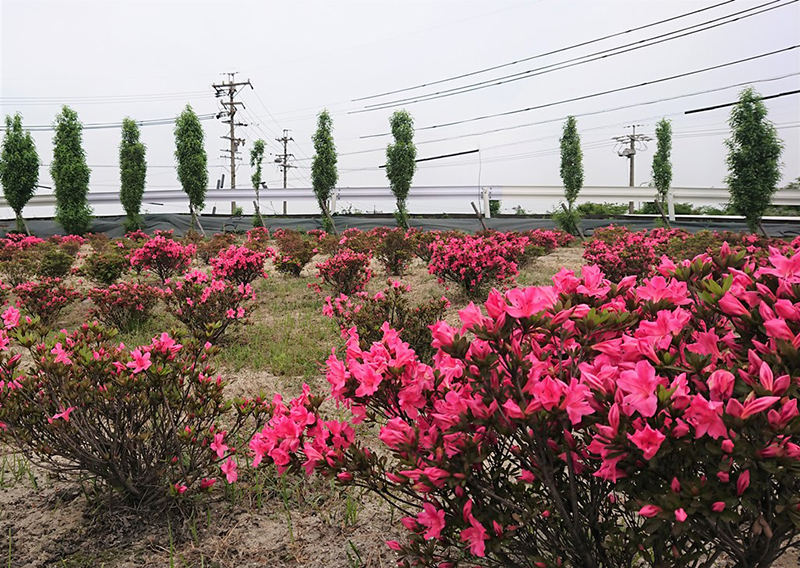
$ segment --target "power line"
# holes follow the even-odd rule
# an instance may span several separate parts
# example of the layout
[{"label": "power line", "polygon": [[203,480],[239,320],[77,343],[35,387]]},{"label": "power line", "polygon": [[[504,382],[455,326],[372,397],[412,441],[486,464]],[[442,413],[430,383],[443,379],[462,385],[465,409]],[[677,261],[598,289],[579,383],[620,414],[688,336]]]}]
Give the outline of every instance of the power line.
[{"label": "power line", "polygon": [[[782,0],[772,0],[767,3],[718,18],[627,44],[610,48],[586,55],[492,79],[441,91],[370,105],[360,109],[351,111],[347,114],[356,114],[392,108],[400,104],[409,105],[463,94],[531,78],[558,71],[609,58],[703,32],[777,9],[789,6],[799,0],[791,0],[787,3],[766,8],[758,12],[752,13],[718,23],[714,23],[731,17],[763,8]],[[708,26],[701,29],[694,29],[702,26]]]},{"label": "power line", "polygon": [[[486,115],[423,127],[415,129],[419,131],[437,129],[504,116],[508,116],[577,101],[585,100],[606,95],[630,90],[674,80],[751,61],[797,49],[800,45],[792,46],[746,58],[675,75],[667,77],[594,93],[516,110]],[[361,136],[362,139],[381,137],[390,135],[392,133],[384,133]]]},{"label": "power line", "polygon": [[[777,76],[741,82],[715,88],[642,102],[582,113],[574,114],[575,118],[598,115],[628,109],[639,106],[645,106],[687,98],[765,82],[771,82],[793,77],[800,75],[800,71]],[[495,133],[564,121],[568,117],[564,116],[550,119],[470,133],[416,142],[417,145],[422,145],[478,136]],[[338,154],[339,157],[372,153],[385,151],[385,147],[381,147]],[[684,113],[673,113],[677,116]],[[295,161],[304,160],[301,158]]]},{"label": "power line", "polygon": [[489,67],[471,72],[453,76],[443,79],[396,90],[388,91],[373,95],[352,99],[351,102],[357,102],[399,93],[443,83],[487,72],[547,56],[567,51],[602,41],[651,27],[683,18],[731,3],[736,0],[726,0],[726,1],[710,6],[644,25],[564,47],[506,63]]},{"label": "power line", "polygon": [[[111,129],[122,128],[122,122],[110,122],[108,123],[85,123],[81,126],[83,130],[92,130]],[[136,120],[137,125],[144,127],[148,126],[173,125],[176,119],[173,117],[171,118]],[[34,125],[32,126],[25,126],[25,130],[33,132],[54,131],[55,127],[52,125]],[[202,114],[197,117],[201,121],[211,120],[215,118],[216,114]],[[2,124],[0,131],[5,131],[6,127]]]},{"label": "power line", "polygon": [[[732,106],[738,103],[738,100],[733,102],[727,103],[713,106],[690,110],[684,112],[685,115],[709,111],[727,107]],[[761,101],[766,100],[773,99],[796,94],[800,93],[800,90],[794,90],[768,96],[759,97]]]}]

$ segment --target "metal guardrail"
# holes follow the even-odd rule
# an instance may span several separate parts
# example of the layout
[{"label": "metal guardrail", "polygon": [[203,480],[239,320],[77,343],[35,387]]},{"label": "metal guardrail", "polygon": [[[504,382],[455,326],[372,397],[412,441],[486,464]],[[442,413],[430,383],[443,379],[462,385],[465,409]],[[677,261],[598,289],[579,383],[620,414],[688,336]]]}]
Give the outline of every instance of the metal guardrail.
[{"label": "metal guardrail", "polygon": [[[446,201],[456,199],[462,206],[465,201],[474,201],[480,205],[483,212],[488,216],[490,200],[527,199],[542,199],[556,201],[563,196],[564,190],[561,186],[488,186],[422,186],[412,187],[409,193],[409,201],[424,200],[443,200],[443,213],[447,213]],[[587,186],[581,189],[578,203],[589,201],[604,202],[652,201],[656,192],[653,187],[602,186]],[[729,201],[728,188],[676,187],[671,190],[674,202],[689,202],[695,205],[717,205]],[[331,201],[331,210],[336,211],[336,201],[364,201],[378,199],[394,199],[388,187],[360,187],[356,188],[337,188]],[[262,203],[271,201],[306,202],[316,200],[311,188],[291,188],[287,189],[261,189],[259,198]],[[180,188],[168,189],[154,189],[145,191],[143,200],[145,204],[170,205],[188,205],[187,196]],[[231,190],[208,189],[206,196],[206,202],[221,202],[236,201],[246,205],[255,200],[255,191],[251,188]],[[88,198],[90,205],[119,205],[119,191],[90,191]],[[773,205],[800,206],[800,190],[780,190],[773,196]],[[33,207],[55,207],[56,202],[54,193],[37,193],[27,205]],[[0,209],[9,207],[0,195]]]}]

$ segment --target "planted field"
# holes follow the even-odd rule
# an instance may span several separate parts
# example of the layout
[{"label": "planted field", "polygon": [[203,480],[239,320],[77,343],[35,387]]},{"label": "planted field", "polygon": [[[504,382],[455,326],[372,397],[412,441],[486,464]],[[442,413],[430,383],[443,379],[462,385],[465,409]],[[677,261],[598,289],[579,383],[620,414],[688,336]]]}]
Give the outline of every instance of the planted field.
[{"label": "planted field", "polygon": [[189,236],[130,234],[122,239],[6,237],[0,253],[4,300],[0,350],[0,525],[7,566],[394,566],[398,562],[429,566],[795,566],[800,524],[800,244],[745,235],[609,228],[582,244],[556,231],[466,234],[380,229],[329,234],[255,229],[246,235]]}]

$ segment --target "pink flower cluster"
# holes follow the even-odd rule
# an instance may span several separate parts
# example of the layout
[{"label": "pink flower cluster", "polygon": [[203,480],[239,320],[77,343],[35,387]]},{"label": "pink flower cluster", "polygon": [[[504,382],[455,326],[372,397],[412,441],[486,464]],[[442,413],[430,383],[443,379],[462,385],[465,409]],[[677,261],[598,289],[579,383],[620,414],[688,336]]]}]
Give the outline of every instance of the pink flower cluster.
[{"label": "pink flower cluster", "polygon": [[193,244],[184,245],[179,242],[161,235],[157,235],[145,241],[141,247],[134,250],[127,257],[133,268],[150,270],[159,276],[164,283],[171,276],[188,268],[196,252],[196,248]]},{"label": "pink flower cluster", "polygon": [[437,239],[431,246],[432,253],[428,267],[429,273],[436,275],[441,284],[447,281],[460,285],[468,295],[477,298],[485,295],[492,286],[512,285],[518,272],[518,262],[524,253],[528,242],[528,238],[510,234],[492,233],[487,235],[478,236],[466,235]]},{"label": "pink flower cluster", "polygon": [[15,287],[14,291],[18,297],[17,306],[32,315],[39,317],[43,325],[52,325],[62,310],[82,295],[58,278],[44,278],[38,281],[25,282]]},{"label": "pink flower cluster", "polygon": [[367,253],[358,253],[346,248],[339,251],[327,260],[316,264],[318,275],[335,293],[349,295],[364,289],[372,276],[370,265],[371,255]]},{"label": "pink flower cluster", "polygon": [[[437,352],[432,366],[425,365],[387,324],[381,341],[363,349],[354,330],[350,330],[343,361],[333,354],[327,364],[332,397],[354,413],[353,423],[375,420],[382,425],[379,437],[392,454],[388,462],[357,442],[348,442],[331,455],[328,437],[316,448],[307,426],[320,424],[320,417],[306,415],[308,396],[288,404],[286,414],[296,413],[270,426],[262,454],[280,461],[281,470],[296,465],[379,490],[405,503],[416,502],[419,513],[402,521],[411,534],[406,544],[390,543],[409,562],[451,562],[447,547],[465,543],[468,556],[501,558],[534,548],[544,565],[581,564],[581,547],[604,551],[614,531],[620,531],[619,546],[646,547],[670,557],[678,550],[776,553],[770,538],[788,542],[796,535],[800,506],[800,420],[800,251],[788,257],[773,248],[766,267],[721,247],[722,275],[715,276],[710,258],[700,257],[693,263],[661,264],[657,276],[608,281],[597,267],[585,266],[579,276],[564,268],[549,286],[491,292],[482,309],[472,303],[460,312],[460,328],[441,321],[431,327]],[[544,542],[530,533],[570,530],[579,502],[597,502],[600,519],[627,517],[626,524],[603,525],[602,539],[594,541],[591,533],[575,533],[574,548]],[[739,531],[757,523],[771,536],[753,539]],[[770,519],[764,518],[762,503],[770,503]],[[689,532],[675,529],[680,523],[692,524]],[[443,545],[432,557],[430,545]]]},{"label": "pink flower cluster", "polygon": [[[216,257],[209,259],[212,267],[212,273],[215,278],[228,280],[241,284],[250,284],[260,276],[267,277],[264,266],[268,253],[254,250],[243,246],[232,245],[226,249],[222,250]],[[271,253],[275,253],[271,249],[267,249]]]},{"label": "pink flower cluster", "polygon": [[95,318],[104,324],[126,331],[149,317],[150,312],[162,295],[162,290],[153,286],[132,282],[124,281],[105,288],[94,288],[87,293],[94,305],[89,314],[91,318]]}]

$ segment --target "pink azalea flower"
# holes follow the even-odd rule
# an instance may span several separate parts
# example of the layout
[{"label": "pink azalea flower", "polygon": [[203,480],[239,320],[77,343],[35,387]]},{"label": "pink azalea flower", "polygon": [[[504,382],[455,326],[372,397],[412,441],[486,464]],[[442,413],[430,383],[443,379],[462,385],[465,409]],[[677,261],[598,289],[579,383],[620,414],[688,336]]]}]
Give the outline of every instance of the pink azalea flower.
[{"label": "pink azalea flower", "polygon": [[56,355],[55,363],[61,363],[65,365],[71,365],[72,363],[63,347],[61,341],[55,344],[54,349],[51,349],[51,353]]},{"label": "pink azalea flower", "polygon": [[426,540],[440,537],[441,532],[445,525],[445,512],[436,508],[433,504],[426,502],[423,505],[423,511],[417,517],[417,521],[427,529],[423,535]]},{"label": "pink azalea flower", "polygon": [[643,452],[645,459],[650,460],[658,451],[662,443],[667,437],[659,431],[652,429],[648,423],[643,429],[637,430],[635,434],[628,434],[628,438]]},{"label": "pink azalea flower", "polygon": [[229,484],[235,483],[238,477],[237,470],[237,464],[231,456],[221,467],[222,472],[226,475],[226,479]]},{"label": "pink azalea flower", "polygon": [[52,423],[58,419],[62,419],[66,422],[70,422],[70,413],[76,409],[76,407],[72,406],[65,410],[52,416],[52,417],[48,418],[48,423]]},{"label": "pink azalea flower", "polygon": [[2,316],[5,328],[10,329],[16,328],[19,323],[20,315],[20,311],[13,307],[9,307],[3,314]]},{"label": "pink azalea flower", "polygon": [[650,518],[655,516],[662,512],[661,508],[657,506],[648,504],[644,506],[639,510],[639,514],[644,517]]},{"label": "pink azalea flower", "polygon": [[655,415],[657,404],[656,390],[660,382],[655,373],[655,369],[647,360],[639,360],[634,371],[623,371],[620,375],[617,385],[624,393],[622,408],[626,415],[630,416],[636,411],[646,418]]},{"label": "pink azalea flower", "polygon": [[134,374],[147,370],[152,364],[150,360],[151,356],[150,352],[142,353],[140,349],[132,350],[131,354],[133,361],[128,363],[126,367],[131,368]]},{"label": "pink azalea flower", "polygon": [[215,434],[213,442],[210,445],[211,450],[215,452],[218,458],[223,458],[225,453],[229,447],[224,444],[224,431],[219,433]]},{"label": "pink azalea flower", "polygon": [[675,517],[678,522],[684,522],[689,517],[683,508],[678,508],[680,509],[675,510]]}]

